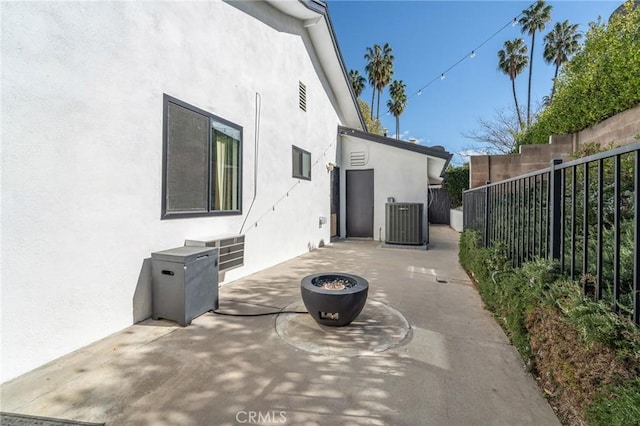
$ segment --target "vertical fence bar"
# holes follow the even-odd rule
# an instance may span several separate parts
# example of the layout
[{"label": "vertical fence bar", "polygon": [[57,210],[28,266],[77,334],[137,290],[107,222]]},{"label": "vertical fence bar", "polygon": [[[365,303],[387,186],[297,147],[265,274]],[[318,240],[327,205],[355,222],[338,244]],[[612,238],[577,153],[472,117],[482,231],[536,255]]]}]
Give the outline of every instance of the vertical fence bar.
[{"label": "vertical fence bar", "polygon": [[550,207],[551,199],[551,170],[547,175],[547,182],[546,201],[545,214],[546,212],[545,228],[544,232],[545,236],[545,258],[549,260],[550,249],[549,251],[550,244],[549,246],[550,240],[550,216],[551,210],[550,212],[551,205]]},{"label": "vertical fence bar", "polygon": [[634,179],[635,183],[634,192],[634,241],[635,245],[634,252],[633,296],[633,320],[636,325],[640,326],[640,241],[640,160],[640,151],[635,151],[634,172]]},{"label": "vertical fence bar", "polygon": [[490,246],[489,236],[490,216],[490,192],[491,194],[490,187],[490,181],[486,181],[485,192],[485,199],[484,214],[485,212],[484,221],[484,247],[486,248]]},{"label": "vertical fence bar", "polygon": [[528,261],[529,253],[528,247],[529,243],[529,220],[530,202],[529,198],[530,194],[528,182],[530,178],[523,178],[524,192],[524,208],[523,212],[524,214],[523,219],[524,223],[523,242],[523,262]]},{"label": "vertical fence bar", "polygon": [[524,255],[524,217],[524,182],[523,178],[518,180],[519,192],[519,205],[520,211],[518,216],[519,222],[519,232],[518,236],[519,242],[519,247],[518,266],[522,266]]},{"label": "vertical fence bar", "polygon": [[520,231],[520,180],[516,180],[514,183],[515,197],[514,195],[515,208],[515,212],[514,219],[515,223],[514,234],[514,245],[515,251],[514,262],[514,266],[519,266],[520,246],[520,238],[521,240]]},{"label": "vertical fence bar", "polygon": [[589,204],[588,200],[589,196],[588,190],[589,184],[589,162],[584,162],[583,167],[584,176],[583,183],[583,257],[582,274],[583,290],[586,295],[588,281],[587,277],[588,269],[588,228],[589,216],[588,218],[589,209],[588,211]]},{"label": "vertical fence bar", "polygon": [[517,202],[517,181],[513,180],[510,183],[511,193],[511,197],[510,201],[511,205],[510,211],[511,219],[511,240],[512,254],[511,258],[512,262],[512,266],[516,266],[515,260],[517,256],[517,213],[518,209]]},{"label": "vertical fence bar", "polygon": [[549,258],[554,260],[558,260],[560,256],[560,229],[560,222],[562,219],[560,207],[561,199],[561,170],[556,168],[563,161],[560,159],[552,159],[549,175],[549,185],[551,193],[550,218],[549,224],[550,244],[550,250],[548,254]]},{"label": "vertical fence bar", "polygon": [[495,187],[491,186],[488,190],[489,190],[489,219],[490,229],[489,240],[491,246],[495,240]]},{"label": "vertical fence bar", "polygon": [[539,257],[540,257],[540,247],[536,243],[538,240],[538,232],[536,232],[538,229],[538,175],[533,176],[533,208],[530,210],[533,210],[533,255]]},{"label": "vertical fence bar", "polygon": [[618,304],[620,295],[620,224],[620,210],[621,204],[620,195],[620,179],[621,159],[620,155],[616,155],[614,165],[614,229],[614,253],[613,276],[613,308],[614,312],[619,312],[619,308]]},{"label": "vertical fence bar", "polygon": [[527,178],[528,192],[528,201],[527,218],[528,222],[527,233],[527,244],[528,260],[532,260],[534,256],[533,255],[533,247],[532,243],[534,236],[533,231],[535,227],[534,226],[532,216],[532,211],[535,210],[533,199],[534,194],[532,190],[532,178],[531,176]]},{"label": "vertical fence bar", "polygon": [[504,182],[501,186],[501,239],[504,244],[506,240],[506,222],[507,218],[505,210],[506,206],[505,201],[506,203],[506,185]]},{"label": "vertical fence bar", "polygon": [[544,199],[543,195],[544,185],[544,174],[540,174],[540,179],[539,198],[540,200],[538,208],[539,216],[538,234],[539,256],[541,259],[543,256],[543,223],[544,217],[543,219]]},{"label": "vertical fence bar", "polygon": [[515,228],[516,224],[515,217],[515,186],[514,181],[510,181],[509,184],[510,193],[509,198],[509,214],[510,218],[509,235],[509,246],[510,258],[512,261],[512,265],[516,265],[513,261],[515,258]]},{"label": "vertical fence bar", "polygon": [[507,225],[508,221],[507,209],[508,203],[508,186],[505,182],[502,186],[503,212],[503,232],[502,236],[505,243],[505,245],[508,238],[508,229]]},{"label": "vertical fence bar", "polygon": [[491,241],[496,241],[498,238],[498,226],[501,222],[498,222],[498,209],[500,208],[498,205],[498,186],[494,185],[491,191],[491,197],[493,200],[491,203],[492,208],[491,209],[491,217],[493,226],[491,228],[493,231],[493,236],[491,237]]},{"label": "vertical fence bar", "polygon": [[560,269],[563,276],[565,273],[565,249],[566,244],[565,240],[566,228],[566,223],[565,219],[566,215],[566,199],[565,195],[566,181],[566,168],[561,169],[560,196],[561,197],[560,204]]},{"label": "vertical fence bar", "polygon": [[597,205],[597,248],[596,271],[597,275],[596,296],[596,300],[599,300],[603,298],[603,254],[602,252],[603,248],[603,202],[603,181],[604,177],[603,174],[604,160],[600,159],[598,162]]},{"label": "vertical fence bar", "polygon": [[575,279],[576,262],[576,191],[577,183],[576,178],[577,176],[575,164],[572,168],[572,183],[571,204],[572,202],[571,211],[571,264],[570,279],[573,280]]},{"label": "vertical fence bar", "polygon": [[497,237],[499,241],[503,242],[503,233],[504,229],[503,224],[503,202],[502,193],[504,184],[500,183],[502,184],[497,185],[497,217],[498,215],[497,222]]}]

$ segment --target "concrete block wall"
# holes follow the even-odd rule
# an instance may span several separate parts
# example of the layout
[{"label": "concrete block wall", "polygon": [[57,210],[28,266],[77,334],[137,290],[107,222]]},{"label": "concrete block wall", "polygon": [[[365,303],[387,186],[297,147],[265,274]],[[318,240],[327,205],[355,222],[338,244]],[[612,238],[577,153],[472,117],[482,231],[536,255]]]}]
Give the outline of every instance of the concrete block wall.
[{"label": "concrete block wall", "polygon": [[597,143],[603,146],[607,146],[611,144],[615,147],[626,145],[637,142],[636,136],[640,134],[640,105],[611,117],[596,125],[571,135],[575,149],[580,145],[590,143]]},{"label": "concrete block wall", "polygon": [[629,144],[638,141],[634,138],[640,133],[640,105],[607,119],[596,125],[573,134],[551,136],[548,144],[521,145],[519,154],[470,156],[470,188],[484,185],[487,181],[496,182],[548,167],[552,159],[560,157],[564,161],[583,144],[592,143],[597,143],[604,147],[611,145],[615,147]]}]

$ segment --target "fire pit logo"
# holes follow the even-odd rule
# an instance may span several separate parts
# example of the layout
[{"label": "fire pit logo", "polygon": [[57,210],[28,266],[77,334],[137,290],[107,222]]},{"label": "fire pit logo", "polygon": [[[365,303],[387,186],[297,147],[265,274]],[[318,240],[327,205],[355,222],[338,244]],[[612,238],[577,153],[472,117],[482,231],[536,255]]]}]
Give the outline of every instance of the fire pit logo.
[{"label": "fire pit logo", "polygon": [[235,417],[236,421],[240,424],[283,424],[287,422],[287,417],[286,419],[287,411],[278,411],[272,410],[270,411],[238,411]]}]

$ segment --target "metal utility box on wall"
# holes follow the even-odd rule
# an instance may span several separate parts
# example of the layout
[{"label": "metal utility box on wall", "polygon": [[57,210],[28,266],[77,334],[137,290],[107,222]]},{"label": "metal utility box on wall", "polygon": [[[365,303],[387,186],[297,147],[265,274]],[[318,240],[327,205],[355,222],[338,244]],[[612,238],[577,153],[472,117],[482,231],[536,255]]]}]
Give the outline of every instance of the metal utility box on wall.
[{"label": "metal utility box on wall", "polygon": [[218,248],[184,246],[163,251],[152,253],[152,317],[155,321],[160,318],[169,319],[178,322],[182,327],[191,323],[192,319],[208,311],[218,309]]},{"label": "metal utility box on wall", "polygon": [[417,245],[422,245],[425,241],[423,234],[423,215],[424,205],[420,203],[386,203],[386,220],[385,243],[392,244]]}]

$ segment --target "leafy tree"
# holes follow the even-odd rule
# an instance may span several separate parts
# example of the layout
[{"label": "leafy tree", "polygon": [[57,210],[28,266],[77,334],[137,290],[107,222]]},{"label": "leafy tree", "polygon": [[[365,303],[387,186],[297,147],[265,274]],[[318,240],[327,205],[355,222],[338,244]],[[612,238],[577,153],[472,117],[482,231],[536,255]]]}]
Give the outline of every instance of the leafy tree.
[{"label": "leafy tree", "polygon": [[577,31],[579,24],[569,24],[568,19],[560,23],[556,23],[554,27],[544,38],[545,42],[544,51],[543,55],[546,63],[555,65],[554,78],[551,95],[549,98],[549,103],[552,102],[556,87],[556,81],[559,69],[563,63],[565,63],[571,55],[575,54],[580,48],[579,40],[582,36]]},{"label": "leafy tree", "polygon": [[520,109],[518,104],[515,86],[515,79],[524,69],[528,65],[528,60],[526,56],[527,48],[522,38],[504,42],[504,49],[498,50],[498,59],[499,57],[498,67],[504,74],[508,75],[511,81],[513,94],[514,98],[515,108],[521,128],[523,128],[524,124],[521,116]]},{"label": "leafy tree", "polygon": [[387,106],[389,110],[394,116],[396,120],[396,139],[399,139],[399,118],[402,114],[406,106],[407,101],[406,92],[406,86],[402,80],[394,80],[391,84],[389,90],[391,98],[392,99],[387,102]]},{"label": "leafy tree", "polygon": [[528,94],[527,105],[527,129],[530,125],[531,121],[531,84],[533,64],[533,57],[535,41],[535,34],[544,30],[546,23],[551,20],[551,13],[552,7],[548,5],[542,0],[538,0],[535,4],[533,4],[522,12],[522,16],[519,21],[522,27],[521,30],[523,34],[526,33],[531,36],[531,48],[529,62]]},{"label": "leafy tree", "polygon": [[556,91],[552,102],[539,116],[537,122],[520,138],[519,143],[547,143],[550,135],[573,133],[591,126],[615,114],[640,104],[640,7],[633,7],[633,1],[627,1],[624,6],[624,13],[617,13],[612,16],[607,24],[599,23],[590,23],[582,49],[578,52],[563,65],[556,81]]},{"label": "leafy tree", "polygon": [[379,135],[383,135],[383,129],[380,120],[371,117],[371,113],[368,105],[365,101],[358,97],[358,104],[367,127],[369,133],[371,133]]},{"label": "leafy tree", "polygon": [[366,81],[365,77],[360,74],[358,70],[349,70],[349,76],[356,98],[358,98],[364,89]]}]

